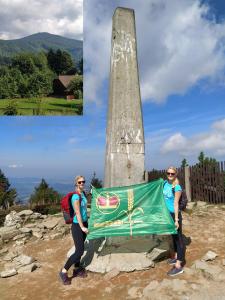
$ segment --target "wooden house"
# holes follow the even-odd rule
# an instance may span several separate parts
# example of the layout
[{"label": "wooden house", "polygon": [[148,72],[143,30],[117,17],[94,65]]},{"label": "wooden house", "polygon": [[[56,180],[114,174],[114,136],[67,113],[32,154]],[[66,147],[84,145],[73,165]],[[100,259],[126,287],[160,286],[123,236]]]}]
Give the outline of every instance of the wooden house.
[{"label": "wooden house", "polygon": [[53,84],[53,95],[59,97],[64,97],[69,100],[75,99],[74,98],[74,96],[72,92],[68,90],[68,87],[71,81],[75,76],[76,75],[59,75],[57,79],[54,79]]}]

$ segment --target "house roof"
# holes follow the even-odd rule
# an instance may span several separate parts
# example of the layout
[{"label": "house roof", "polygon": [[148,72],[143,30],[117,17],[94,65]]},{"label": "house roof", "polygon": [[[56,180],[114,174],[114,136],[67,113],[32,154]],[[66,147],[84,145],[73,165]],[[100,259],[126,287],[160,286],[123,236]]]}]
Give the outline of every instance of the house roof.
[{"label": "house roof", "polygon": [[59,80],[63,85],[66,89],[67,88],[70,82],[75,76],[76,75],[59,75],[58,80],[59,78]]}]

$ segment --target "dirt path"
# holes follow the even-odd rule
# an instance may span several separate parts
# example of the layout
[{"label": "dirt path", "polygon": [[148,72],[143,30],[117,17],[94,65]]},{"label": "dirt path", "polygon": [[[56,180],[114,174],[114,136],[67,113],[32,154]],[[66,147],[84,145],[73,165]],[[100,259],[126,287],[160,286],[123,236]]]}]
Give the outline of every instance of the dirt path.
[{"label": "dirt path", "polygon": [[[34,256],[41,264],[41,268],[31,273],[23,274],[4,279],[0,279],[0,290],[1,300],[21,300],[40,300],[77,299],[81,300],[86,299],[92,300],[96,299],[113,300],[137,298],[142,294],[137,291],[141,291],[153,280],[161,281],[166,278],[173,281],[166,274],[169,268],[165,261],[158,263],[155,268],[144,271],[128,273],[121,273],[116,277],[108,281],[104,279],[104,275],[89,273],[86,279],[77,278],[73,280],[71,286],[64,286],[59,282],[58,275],[59,269],[63,265],[66,253],[73,243],[71,237],[68,236],[61,240],[41,241],[37,241],[27,244],[24,248],[23,254]],[[221,265],[223,259],[225,259],[225,210],[217,207],[209,207],[209,208],[194,211],[191,215],[184,213],[184,223],[183,230],[186,237],[190,237],[191,241],[187,248],[186,256],[187,262],[186,267],[190,267],[194,261],[201,258],[208,250],[212,250],[218,254],[217,262]],[[218,295],[218,291],[223,291],[225,296],[225,288],[222,283],[209,283],[210,291],[211,295]],[[201,279],[195,276],[191,276],[185,272],[175,278],[184,279],[192,283],[201,284]],[[174,299],[180,299],[178,296],[174,295]],[[134,288],[137,294],[135,298]],[[213,297],[204,299],[213,299]],[[222,297],[214,299],[223,299]],[[185,300],[190,298],[181,298]]]}]

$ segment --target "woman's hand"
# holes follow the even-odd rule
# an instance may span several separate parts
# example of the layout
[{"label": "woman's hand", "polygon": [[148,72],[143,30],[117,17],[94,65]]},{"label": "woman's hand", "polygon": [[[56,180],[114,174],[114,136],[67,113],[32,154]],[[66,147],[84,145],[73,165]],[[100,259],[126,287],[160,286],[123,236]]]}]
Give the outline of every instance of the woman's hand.
[{"label": "woman's hand", "polygon": [[88,232],[88,228],[84,227],[81,227],[81,229],[84,233],[88,234],[89,230]]},{"label": "woman's hand", "polygon": [[175,220],[175,226],[177,230],[179,227],[179,225],[178,220]]}]

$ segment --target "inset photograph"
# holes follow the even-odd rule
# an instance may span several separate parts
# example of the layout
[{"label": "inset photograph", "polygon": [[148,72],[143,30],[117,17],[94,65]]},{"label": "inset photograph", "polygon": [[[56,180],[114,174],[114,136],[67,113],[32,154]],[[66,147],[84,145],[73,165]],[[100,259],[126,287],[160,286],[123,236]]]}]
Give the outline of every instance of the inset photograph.
[{"label": "inset photograph", "polygon": [[60,0],[49,3],[42,0],[32,0],[32,8],[29,0],[7,2],[0,0],[1,9],[0,14],[0,116],[38,116],[83,115],[83,0],[69,1],[64,2]]}]

